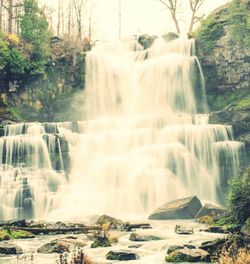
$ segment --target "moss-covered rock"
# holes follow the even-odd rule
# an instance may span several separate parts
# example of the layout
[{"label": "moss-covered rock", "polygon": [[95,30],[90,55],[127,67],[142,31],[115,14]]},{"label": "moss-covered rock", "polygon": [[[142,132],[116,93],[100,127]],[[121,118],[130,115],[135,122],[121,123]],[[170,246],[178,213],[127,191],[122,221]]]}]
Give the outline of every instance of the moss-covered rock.
[{"label": "moss-covered rock", "polygon": [[201,62],[203,69],[207,87],[208,99],[209,105],[212,110],[221,110],[233,103],[240,109],[246,108],[249,104],[245,97],[250,94],[250,82],[249,78],[250,58],[250,37],[249,11],[247,1],[241,0],[235,0],[227,4],[216,10],[203,21],[201,27],[196,31],[197,47],[197,52]]},{"label": "moss-covered rock", "polygon": [[166,262],[171,262],[175,263],[184,262],[208,262],[210,261],[210,257],[209,253],[204,250],[200,249],[190,249],[184,248],[186,249],[180,249],[176,250],[171,253],[165,258]]},{"label": "moss-covered rock", "polygon": [[31,233],[26,231],[18,230],[12,230],[8,229],[10,230],[2,229],[4,230],[0,230],[0,241],[14,239],[21,239],[34,238],[35,236]]}]

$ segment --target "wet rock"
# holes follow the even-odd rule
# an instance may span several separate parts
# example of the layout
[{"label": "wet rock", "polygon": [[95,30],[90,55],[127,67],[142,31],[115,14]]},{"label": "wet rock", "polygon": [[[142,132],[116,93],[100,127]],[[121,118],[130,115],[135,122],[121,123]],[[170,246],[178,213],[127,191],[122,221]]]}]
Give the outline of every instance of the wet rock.
[{"label": "wet rock", "polygon": [[0,245],[0,254],[9,255],[23,254],[23,252],[21,248],[15,244],[13,243],[5,242],[1,242]]},{"label": "wet rock", "polygon": [[194,233],[194,232],[193,228],[191,228],[179,225],[176,225],[175,229],[175,233],[185,235],[190,235]]},{"label": "wet rock", "polygon": [[152,46],[156,38],[156,36],[152,36],[145,34],[140,36],[139,35],[138,41],[144,49],[147,49]]},{"label": "wet rock", "polygon": [[224,228],[220,226],[211,226],[205,229],[201,229],[201,231],[212,233],[222,233],[224,234],[229,232]]},{"label": "wet rock", "polygon": [[0,226],[4,226],[17,227],[26,227],[30,224],[24,219],[16,219],[12,220],[6,221],[1,221],[0,224]]},{"label": "wet rock", "polygon": [[210,257],[209,253],[201,249],[188,249],[184,248],[186,249],[179,249],[174,251],[167,256],[166,256],[165,260],[168,262],[206,262],[211,260]]},{"label": "wet rock", "polygon": [[221,214],[227,211],[223,208],[219,206],[213,204],[207,203],[203,205],[200,211],[196,214],[195,218],[199,218],[205,216],[213,216]]},{"label": "wet rock", "polygon": [[161,238],[155,236],[142,234],[135,233],[131,233],[133,234],[130,234],[129,240],[134,241],[141,242],[148,241],[157,240],[161,240]]},{"label": "wet rock", "polygon": [[190,197],[174,200],[165,204],[152,213],[149,217],[149,219],[156,220],[178,219],[193,219],[198,212],[202,207],[202,205],[200,201],[196,196],[191,196],[193,197]]},{"label": "wet rock", "polygon": [[127,228],[126,226],[130,225],[128,224],[130,223],[126,223],[121,220],[115,218],[107,215],[103,215],[96,221],[96,225],[97,224],[101,225],[108,224],[110,228],[110,230],[125,230],[123,229],[127,230]]},{"label": "wet rock", "polygon": [[91,244],[91,248],[104,247],[111,247],[111,243],[109,242],[108,238],[104,237],[106,238],[99,237],[101,238],[99,238]]},{"label": "wet rock", "polygon": [[139,259],[139,256],[136,254],[131,252],[125,251],[111,251],[106,255],[106,259],[111,260],[126,261]]},{"label": "wet rock", "polygon": [[241,233],[246,236],[250,237],[250,217],[249,217],[244,224],[241,229]]},{"label": "wet rock", "polygon": [[46,254],[53,253],[59,253],[70,252],[74,247],[82,248],[87,245],[84,241],[80,241],[75,239],[71,239],[63,238],[61,239],[57,239],[45,244],[38,249],[38,253],[42,253]]},{"label": "wet rock", "polygon": [[139,247],[143,246],[143,244],[137,244],[135,245],[131,245],[127,247],[129,248],[141,248]]},{"label": "wet rock", "polygon": [[170,246],[167,251],[167,254],[169,254],[175,251],[180,249],[184,249],[186,247],[178,245],[172,245],[174,246]]},{"label": "wet rock", "polygon": [[225,243],[226,239],[215,239],[217,240],[203,242],[199,248],[208,252],[209,254],[214,255],[214,252]]},{"label": "wet rock", "polygon": [[195,246],[190,244],[187,244],[183,245],[184,247],[190,249],[194,249],[198,247]]}]

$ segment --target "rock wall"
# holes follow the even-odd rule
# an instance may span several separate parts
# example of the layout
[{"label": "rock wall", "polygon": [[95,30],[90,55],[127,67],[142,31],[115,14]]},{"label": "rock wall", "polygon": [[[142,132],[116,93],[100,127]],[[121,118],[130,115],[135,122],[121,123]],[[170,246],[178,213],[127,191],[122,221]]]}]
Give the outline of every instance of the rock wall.
[{"label": "rock wall", "polygon": [[[197,53],[202,65],[206,82],[206,86],[210,110],[214,111],[210,117],[210,123],[228,124],[233,126],[236,140],[239,140],[245,143],[246,157],[246,164],[250,163],[250,70],[250,47],[249,42],[237,41],[232,33],[233,20],[232,19],[235,15],[235,10],[233,5],[237,2],[240,6],[242,14],[242,19],[246,13],[249,18],[250,10],[250,0],[245,1],[239,0],[226,5],[216,10],[210,15],[202,26],[197,35]],[[246,32],[250,32],[249,25],[247,28],[243,28]],[[248,36],[242,35],[242,39]],[[209,39],[205,39],[208,34]]]},{"label": "rock wall", "polygon": [[[8,108],[13,109],[19,116],[24,118],[27,121],[57,121],[76,120],[80,114],[80,109],[78,112],[78,105],[82,105],[82,97],[81,92],[84,88],[85,76],[85,63],[86,51],[81,47],[73,46],[73,44],[58,39],[54,39],[51,48],[51,57],[49,63],[46,68],[45,74],[38,76],[26,76],[21,82],[11,81],[5,84],[5,87],[0,87],[1,99],[2,103],[8,106]],[[71,115],[74,111],[74,116]]]}]

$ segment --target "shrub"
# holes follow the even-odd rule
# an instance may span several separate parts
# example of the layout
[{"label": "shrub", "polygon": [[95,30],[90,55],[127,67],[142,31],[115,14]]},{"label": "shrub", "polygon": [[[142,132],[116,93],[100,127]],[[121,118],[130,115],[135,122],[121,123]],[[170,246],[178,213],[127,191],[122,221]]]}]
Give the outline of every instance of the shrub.
[{"label": "shrub", "polygon": [[228,196],[229,204],[232,215],[233,218],[236,223],[242,224],[246,221],[250,214],[250,165],[245,171],[241,177],[237,177],[233,178],[230,182],[230,186]]},{"label": "shrub", "polygon": [[250,263],[250,251],[245,248],[236,249],[234,246],[233,244],[228,250],[223,250],[219,258],[218,264],[245,264]]}]

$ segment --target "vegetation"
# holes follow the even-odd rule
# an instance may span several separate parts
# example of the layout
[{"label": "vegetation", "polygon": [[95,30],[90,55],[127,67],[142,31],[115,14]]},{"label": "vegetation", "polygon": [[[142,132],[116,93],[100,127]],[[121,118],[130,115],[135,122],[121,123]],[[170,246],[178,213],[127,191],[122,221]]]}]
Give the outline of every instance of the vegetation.
[{"label": "vegetation", "polygon": [[229,204],[232,214],[232,220],[236,223],[242,224],[246,221],[250,214],[250,165],[246,170],[241,177],[237,178],[237,177],[233,178],[230,183],[230,187],[228,196]]},{"label": "vegetation", "polygon": [[32,233],[25,231],[20,230],[16,230],[4,229],[5,230],[0,230],[0,241],[14,239],[21,239],[30,238],[34,238],[34,235]]},{"label": "vegetation", "polygon": [[44,72],[44,66],[48,63],[50,52],[50,33],[48,29],[48,23],[42,9],[38,7],[37,0],[24,0],[24,14],[20,16],[21,33],[21,37],[24,42],[28,43],[31,47],[31,51],[29,64],[27,68],[30,70],[31,74],[38,74]]},{"label": "vegetation", "polygon": [[10,77],[10,75],[14,75],[17,78],[24,74],[39,74],[44,72],[45,66],[48,62],[50,49],[49,50],[50,40],[50,34],[48,30],[48,24],[44,15],[41,9],[39,8],[36,0],[24,0],[24,14],[20,16],[20,21],[21,33],[20,37],[14,34],[6,34],[2,32],[0,36],[0,55],[2,58],[0,65],[1,75],[5,75],[6,77]]},{"label": "vegetation", "polygon": [[224,249],[222,252],[218,262],[218,264],[241,264],[250,263],[250,252],[246,248],[242,248],[238,249],[233,244],[228,250]]},{"label": "vegetation", "polygon": [[219,11],[213,13],[204,20],[202,22],[201,26],[198,30],[195,35],[199,40],[200,45],[202,45],[209,53],[213,49],[218,39],[225,34],[223,26],[227,25],[229,27],[230,37],[234,42],[242,46],[246,46],[250,47],[250,15],[249,11],[246,7],[245,1],[238,1],[234,0],[233,2],[229,4]]}]

